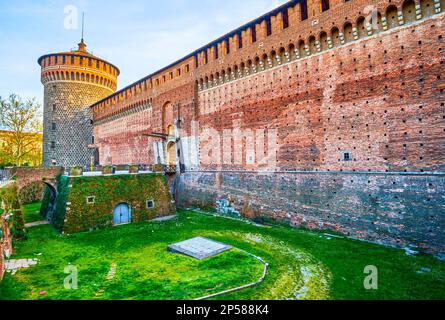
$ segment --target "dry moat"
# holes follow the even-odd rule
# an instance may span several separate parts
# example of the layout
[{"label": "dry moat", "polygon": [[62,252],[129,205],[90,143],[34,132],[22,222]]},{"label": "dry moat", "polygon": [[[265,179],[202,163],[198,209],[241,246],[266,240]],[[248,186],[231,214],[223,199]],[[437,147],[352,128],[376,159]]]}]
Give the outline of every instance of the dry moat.
[{"label": "dry moat", "polygon": [[[263,271],[263,265],[249,254],[263,258],[269,265],[268,273],[262,284],[233,293],[216,297],[218,299],[445,299],[445,264],[429,255],[408,256],[404,251],[314,232],[293,229],[285,226],[257,225],[195,211],[179,210],[177,219],[165,222],[144,222],[67,236],[62,236],[49,225],[29,228],[27,240],[16,242],[16,252],[10,259],[35,259],[39,263],[6,274],[0,285],[0,299],[129,299],[133,300],[158,299],[194,299],[257,281]],[[167,245],[198,236],[202,236],[231,245],[233,249],[207,259],[201,260],[167,251]],[[378,271],[378,290],[365,290],[364,283],[367,274],[363,273],[367,266],[376,266]],[[39,219],[39,203],[25,206],[24,211],[27,222]],[[66,282],[73,274],[74,269],[77,273],[77,290],[66,286]]]}]

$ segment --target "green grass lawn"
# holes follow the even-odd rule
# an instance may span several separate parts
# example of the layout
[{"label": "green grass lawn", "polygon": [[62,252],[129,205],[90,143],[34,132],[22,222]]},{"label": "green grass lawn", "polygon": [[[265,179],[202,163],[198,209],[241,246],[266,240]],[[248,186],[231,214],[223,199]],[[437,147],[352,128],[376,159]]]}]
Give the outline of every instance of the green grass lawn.
[{"label": "green grass lawn", "polygon": [[39,221],[43,220],[42,216],[40,214],[40,210],[41,202],[36,202],[38,203],[34,203],[22,206],[22,207],[25,223],[30,223]]},{"label": "green grass lawn", "polygon": [[[320,234],[283,226],[261,227],[232,220],[179,209],[178,221],[132,224],[95,232],[64,236],[57,234],[50,225],[28,229],[28,240],[19,242],[13,258],[39,258],[39,265],[26,269],[21,269],[15,275],[7,274],[0,284],[0,299],[191,299],[255,281],[261,276],[263,267],[261,263],[236,248],[247,251],[261,257],[270,264],[268,274],[263,284],[256,287],[219,297],[221,299],[427,299],[445,299],[445,264],[430,256],[407,256],[403,251],[347,239],[327,238]],[[194,237],[203,236],[232,245],[236,249],[202,261],[166,251],[166,245]],[[363,284],[365,276],[364,268],[369,265],[377,266],[379,273],[378,290],[365,290]],[[70,264],[78,268],[78,290],[66,290],[63,285],[65,277],[64,268]],[[116,274],[113,280],[106,280],[112,264],[116,264]],[[431,272],[417,273],[422,268],[429,268]],[[47,295],[38,295],[42,291],[46,291]]]},{"label": "green grass lawn", "polygon": [[[25,223],[29,223],[43,220],[43,219],[40,214],[40,209],[41,203],[37,202],[35,203],[24,205],[22,206],[22,210],[24,217]],[[0,214],[2,214],[3,210],[0,206]],[[1,187],[0,190],[2,189]]]}]

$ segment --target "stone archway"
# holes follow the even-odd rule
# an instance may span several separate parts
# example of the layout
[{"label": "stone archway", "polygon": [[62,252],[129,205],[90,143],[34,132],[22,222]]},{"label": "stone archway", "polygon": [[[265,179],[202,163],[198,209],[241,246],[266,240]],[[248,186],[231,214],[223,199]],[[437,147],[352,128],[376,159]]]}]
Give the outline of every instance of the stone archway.
[{"label": "stone archway", "polygon": [[[52,223],[54,218],[54,213],[55,213],[58,194],[56,183],[54,182],[43,181],[43,184],[46,186],[49,193],[47,196],[48,198],[46,199],[47,203],[46,202],[47,207],[42,211],[41,212],[44,219],[49,222]],[[45,194],[43,201],[45,202],[45,198],[46,196]]]},{"label": "stone archway", "polygon": [[176,143],[171,141],[167,145],[167,165],[170,166],[175,166],[177,165],[176,150]]},{"label": "stone archway", "polygon": [[162,118],[162,124],[164,133],[169,133],[169,130],[172,125],[173,127],[174,119],[174,107],[172,103],[170,102],[166,102],[163,107]]},{"label": "stone archway", "polygon": [[167,133],[170,138],[174,138],[175,136],[175,130],[173,125],[168,125],[167,129]]}]

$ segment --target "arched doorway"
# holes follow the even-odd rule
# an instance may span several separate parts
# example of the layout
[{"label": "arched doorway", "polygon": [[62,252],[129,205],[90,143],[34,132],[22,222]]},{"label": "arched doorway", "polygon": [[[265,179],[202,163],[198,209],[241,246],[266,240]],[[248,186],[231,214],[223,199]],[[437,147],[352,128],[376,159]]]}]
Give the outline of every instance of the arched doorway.
[{"label": "arched doorway", "polygon": [[175,166],[177,165],[176,154],[176,143],[172,142],[169,142],[167,145],[167,165],[170,166]]},{"label": "arched doorway", "polygon": [[175,130],[173,125],[169,125],[167,128],[167,133],[169,137],[175,137]]},{"label": "arched doorway", "polygon": [[175,116],[174,107],[172,103],[170,102],[166,102],[163,107],[162,120],[162,124],[164,132],[165,133],[169,133],[170,128],[174,122]]},{"label": "arched doorway", "polygon": [[131,210],[130,206],[126,203],[119,203],[115,208],[113,212],[113,221],[114,225],[118,225],[131,223]]}]

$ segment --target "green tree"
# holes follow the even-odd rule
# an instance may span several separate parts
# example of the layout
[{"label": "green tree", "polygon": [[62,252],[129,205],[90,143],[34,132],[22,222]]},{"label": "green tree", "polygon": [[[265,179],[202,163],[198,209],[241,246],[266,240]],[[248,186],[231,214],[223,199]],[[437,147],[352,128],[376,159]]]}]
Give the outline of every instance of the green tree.
[{"label": "green tree", "polygon": [[42,131],[42,121],[39,113],[40,105],[33,99],[23,101],[17,94],[12,94],[6,99],[0,98],[0,126],[4,128],[8,133],[4,138],[4,146],[0,146],[2,150],[0,153],[5,153],[11,156],[16,166],[20,166],[24,164],[25,160],[30,157],[33,153],[41,154],[41,143],[37,140],[41,138],[41,134],[35,134]]}]

